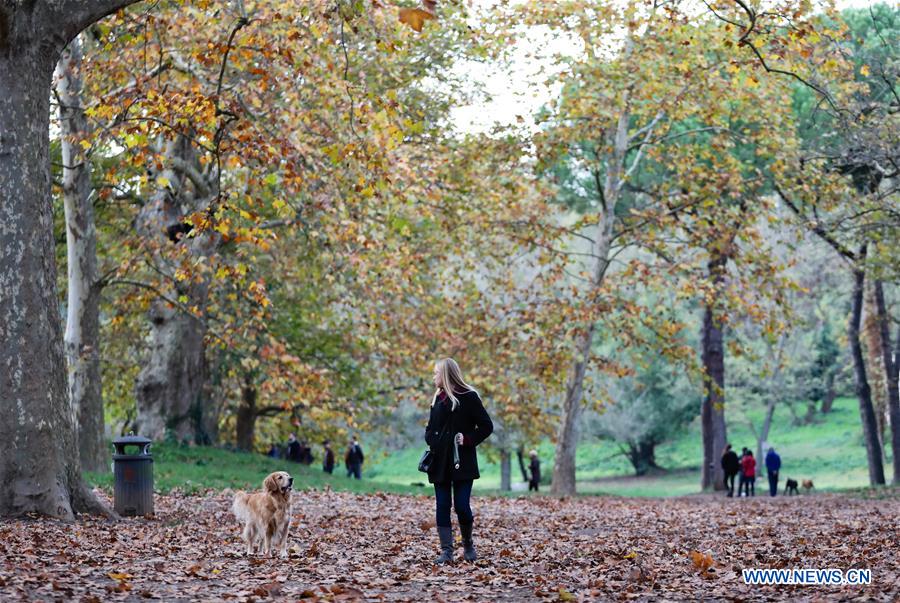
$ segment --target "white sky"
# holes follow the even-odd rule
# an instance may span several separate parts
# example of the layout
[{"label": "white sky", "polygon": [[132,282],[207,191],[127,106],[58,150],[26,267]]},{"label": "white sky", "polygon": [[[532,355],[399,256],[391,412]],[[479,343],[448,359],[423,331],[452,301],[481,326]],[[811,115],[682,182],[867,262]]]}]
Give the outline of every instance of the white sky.
[{"label": "white sky", "polygon": [[[536,30],[527,42],[519,42],[514,50],[512,64],[509,71],[479,63],[467,63],[456,67],[463,71],[474,81],[480,83],[491,98],[488,102],[456,107],[451,114],[451,119],[459,130],[465,132],[485,132],[497,123],[507,125],[515,123],[518,115],[523,117],[527,127],[534,127],[532,116],[539,108],[547,103],[557,91],[549,91],[544,84],[548,74],[541,74],[542,69],[549,69],[551,65],[529,55],[536,45],[540,45],[543,54],[558,52],[570,52],[576,48],[575,42],[562,38],[549,38]],[[837,0],[837,8],[864,7],[878,3],[872,0]],[[485,8],[495,4],[497,0],[469,0],[469,5],[478,8]]]}]

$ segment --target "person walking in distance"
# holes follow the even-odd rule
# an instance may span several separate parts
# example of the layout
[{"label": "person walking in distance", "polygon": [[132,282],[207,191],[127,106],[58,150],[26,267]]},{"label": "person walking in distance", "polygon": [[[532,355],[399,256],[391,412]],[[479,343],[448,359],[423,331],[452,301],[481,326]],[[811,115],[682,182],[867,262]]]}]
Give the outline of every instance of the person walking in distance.
[{"label": "person walking in distance", "polygon": [[477,391],[464,381],[458,364],[452,358],[443,358],[434,365],[433,382],[437,389],[432,398],[429,418],[425,432],[425,440],[434,455],[428,470],[429,482],[434,485],[435,495],[436,523],[441,551],[435,563],[448,564],[453,562],[454,545],[451,518],[451,502],[456,511],[464,549],[464,560],[475,561],[477,557],[473,539],[474,516],[470,503],[473,480],[480,478],[476,449],[493,431],[493,424]]},{"label": "person walking in distance", "polygon": [[743,480],[745,491],[745,496],[755,496],[755,484],[756,462],[752,452],[748,449],[745,455],[741,460],[743,476]]},{"label": "person walking in distance", "polygon": [[323,444],[324,449],[323,466],[323,471],[329,474],[333,473],[335,465],[335,456],[330,444],[330,440],[325,440]]},{"label": "person walking in distance", "polygon": [[727,491],[727,497],[732,497],[734,489],[734,480],[740,469],[740,462],[737,455],[732,448],[730,443],[726,445],[721,458],[721,465],[725,474],[724,483],[725,488]]},{"label": "person walking in distance", "polygon": [[364,455],[361,447],[358,442],[358,440],[354,437],[350,442],[345,457],[345,465],[347,469],[347,476],[349,477],[353,476],[357,479],[361,479],[361,468],[364,461]]},{"label": "person walking in distance", "polygon": [[301,446],[294,433],[290,433],[288,440],[286,457],[289,461],[301,463]]},{"label": "person walking in distance", "polygon": [[541,477],[540,462],[537,451],[533,449],[530,453],[530,464],[529,468],[530,472],[529,487],[529,491],[539,491],[539,485]]},{"label": "person walking in distance", "polygon": [[780,457],[773,448],[769,448],[765,458],[765,462],[770,493],[771,498],[772,497],[776,496],[779,478],[779,474],[781,463]]}]

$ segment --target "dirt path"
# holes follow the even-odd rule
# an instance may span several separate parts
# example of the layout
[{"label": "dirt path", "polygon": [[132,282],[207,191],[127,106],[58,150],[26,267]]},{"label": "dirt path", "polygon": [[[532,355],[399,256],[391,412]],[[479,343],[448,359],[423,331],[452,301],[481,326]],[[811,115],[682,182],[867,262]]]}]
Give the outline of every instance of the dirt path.
[{"label": "dirt path", "polygon": [[[90,518],[70,524],[34,519],[0,522],[0,601],[37,600],[93,601],[158,599],[167,601],[250,600],[463,600],[490,601],[647,599],[836,600],[900,600],[900,500],[857,500],[835,495],[749,500],[706,498],[663,499],[587,498],[564,501],[551,498],[475,499],[480,562],[441,569],[429,563],[436,553],[432,500],[428,497],[311,492],[295,494],[291,557],[287,560],[243,558],[227,492],[201,497],[157,496],[155,517],[112,523]],[[748,586],[741,579],[742,568],[871,568],[871,586]],[[707,554],[715,564],[703,573],[689,554],[695,550],[701,567]]]}]

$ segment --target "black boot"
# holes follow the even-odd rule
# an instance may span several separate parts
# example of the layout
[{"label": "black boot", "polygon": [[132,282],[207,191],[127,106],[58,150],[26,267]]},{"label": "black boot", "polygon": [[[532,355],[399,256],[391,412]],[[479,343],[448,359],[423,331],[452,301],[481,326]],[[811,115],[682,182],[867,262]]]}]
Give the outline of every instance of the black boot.
[{"label": "black boot", "polygon": [[441,549],[441,553],[434,563],[441,564],[452,564],[453,560],[453,538],[452,527],[444,527],[438,526],[437,529],[439,537]]},{"label": "black boot", "polygon": [[472,536],[473,524],[463,525],[465,524],[460,524],[460,528],[464,549],[464,559],[467,561],[474,562],[477,558],[477,556]]}]

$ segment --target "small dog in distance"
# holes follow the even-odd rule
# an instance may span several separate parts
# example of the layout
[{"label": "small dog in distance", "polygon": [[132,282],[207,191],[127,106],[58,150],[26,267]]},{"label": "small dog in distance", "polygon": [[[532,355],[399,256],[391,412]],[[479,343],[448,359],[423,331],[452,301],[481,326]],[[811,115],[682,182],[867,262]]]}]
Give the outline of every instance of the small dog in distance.
[{"label": "small dog in distance", "polygon": [[803,480],[801,484],[801,486],[804,490],[807,495],[814,487],[813,481],[811,480]]},{"label": "small dog in distance", "polygon": [[291,516],[291,496],[293,477],[286,472],[273,472],[263,480],[263,491],[251,493],[238,492],[235,496],[231,511],[243,526],[242,537],[246,545],[247,556],[254,554],[258,547],[261,554],[269,555],[280,549],[280,557],[288,557],[287,545]]},{"label": "small dog in distance", "polygon": [[784,495],[794,494],[799,495],[798,484],[797,480],[790,478],[786,479]]}]

